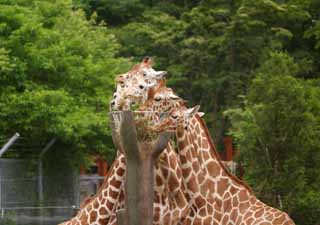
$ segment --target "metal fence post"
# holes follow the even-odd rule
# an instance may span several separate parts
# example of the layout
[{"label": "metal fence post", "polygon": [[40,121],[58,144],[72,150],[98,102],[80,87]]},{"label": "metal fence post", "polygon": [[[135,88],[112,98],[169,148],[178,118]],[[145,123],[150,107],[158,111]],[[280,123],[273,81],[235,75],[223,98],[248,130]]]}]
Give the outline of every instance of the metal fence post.
[{"label": "metal fence post", "polygon": [[19,133],[15,133],[8,141],[0,150],[0,159],[1,157],[9,148],[20,136],[20,134]]}]

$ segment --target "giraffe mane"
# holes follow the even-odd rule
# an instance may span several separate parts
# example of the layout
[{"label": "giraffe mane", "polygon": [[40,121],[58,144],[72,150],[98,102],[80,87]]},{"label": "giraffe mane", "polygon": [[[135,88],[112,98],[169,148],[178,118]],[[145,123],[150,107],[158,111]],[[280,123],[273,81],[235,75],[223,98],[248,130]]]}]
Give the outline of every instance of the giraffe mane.
[{"label": "giraffe mane", "polygon": [[202,118],[197,114],[195,115],[197,120],[202,126],[208,140],[210,148],[213,150],[209,151],[214,154],[214,155],[217,159],[218,163],[219,163],[223,170],[232,180],[246,188],[249,192],[249,193],[254,194],[253,190],[252,189],[245,181],[241,180],[226,169],[226,167],[222,164],[221,159],[214,145],[210,134],[208,129]]}]

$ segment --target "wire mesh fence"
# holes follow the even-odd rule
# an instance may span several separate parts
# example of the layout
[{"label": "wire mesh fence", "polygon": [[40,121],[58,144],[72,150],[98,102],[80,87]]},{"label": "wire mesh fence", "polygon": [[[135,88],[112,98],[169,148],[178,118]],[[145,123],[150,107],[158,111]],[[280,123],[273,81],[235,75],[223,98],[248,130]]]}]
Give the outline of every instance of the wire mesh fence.
[{"label": "wire mesh fence", "polygon": [[[38,177],[25,161],[15,160],[8,160],[0,159],[0,225],[55,225],[66,220],[75,215],[79,207],[81,201],[86,197],[93,194],[97,191],[99,184],[103,178],[99,176],[80,176],[68,171],[62,176],[54,176]],[[43,194],[40,196],[39,190],[39,182],[42,186]]]}]

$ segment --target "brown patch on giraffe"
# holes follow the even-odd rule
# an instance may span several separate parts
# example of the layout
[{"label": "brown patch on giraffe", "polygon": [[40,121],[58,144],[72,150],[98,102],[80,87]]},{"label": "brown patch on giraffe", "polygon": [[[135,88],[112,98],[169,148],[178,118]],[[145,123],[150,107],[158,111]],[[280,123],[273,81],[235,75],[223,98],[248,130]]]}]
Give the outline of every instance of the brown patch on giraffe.
[{"label": "brown patch on giraffe", "polygon": [[265,215],[266,220],[272,221],[273,219],[273,214],[272,214],[269,212],[268,211]]},{"label": "brown patch on giraffe", "polygon": [[238,213],[236,208],[233,208],[230,215],[230,221],[231,219],[234,223],[236,221],[237,217],[237,213]]},{"label": "brown patch on giraffe", "polygon": [[221,221],[222,218],[222,214],[220,213],[221,212],[216,210],[214,216],[215,214],[215,218],[219,221]]},{"label": "brown patch on giraffe", "polygon": [[107,202],[106,207],[110,210],[112,210],[114,204],[112,202],[108,201]]},{"label": "brown patch on giraffe", "polygon": [[190,177],[189,176],[192,171],[192,169],[190,168],[184,168],[183,170],[182,168],[182,173],[184,178]]},{"label": "brown patch on giraffe", "polygon": [[239,205],[238,196],[234,196],[233,199],[233,206],[236,207]]},{"label": "brown patch on giraffe", "polygon": [[111,180],[110,185],[116,187],[114,188],[119,189],[121,185],[121,181],[117,180],[115,177]]},{"label": "brown patch on giraffe", "polygon": [[170,157],[169,160],[169,164],[171,168],[175,168],[176,164],[177,164],[176,159],[175,157]]},{"label": "brown patch on giraffe", "polygon": [[205,206],[206,201],[205,200],[203,197],[199,196],[195,198],[195,202],[198,208],[203,208],[201,207]]},{"label": "brown patch on giraffe", "polygon": [[259,209],[254,213],[254,217],[257,218],[261,217],[263,214],[264,210],[265,209],[261,208]]},{"label": "brown patch on giraffe", "polygon": [[191,219],[189,218],[186,219],[184,224],[187,225],[191,225],[192,223]]},{"label": "brown patch on giraffe", "polygon": [[194,151],[190,151],[190,148],[188,148],[188,150],[186,152],[186,158],[189,159],[193,158],[192,153]]},{"label": "brown patch on giraffe", "polygon": [[201,217],[205,217],[207,215],[206,208],[201,208],[199,212],[198,213]]},{"label": "brown patch on giraffe", "polygon": [[170,222],[170,213],[168,213],[164,216],[163,221],[164,224],[169,224]]},{"label": "brown patch on giraffe", "polygon": [[117,172],[118,176],[122,176],[124,174],[125,170],[123,168],[119,168],[116,172]]},{"label": "brown patch on giraffe", "polygon": [[179,219],[179,211],[176,210],[173,214],[173,216],[172,220],[174,221],[178,219]]},{"label": "brown patch on giraffe", "polygon": [[255,204],[257,200],[256,199],[255,197],[251,196],[250,200],[250,204],[253,205]]},{"label": "brown patch on giraffe", "polygon": [[160,208],[159,207],[155,207],[154,210],[155,214],[154,212],[154,220],[157,221],[160,219]]},{"label": "brown patch on giraffe", "polygon": [[197,173],[200,169],[199,162],[197,161],[198,162],[193,162],[192,165],[193,170]]},{"label": "brown patch on giraffe", "polygon": [[120,190],[119,200],[120,198],[120,200],[124,199],[124,191],[122,190]]},{"label": "brown patch on giraffe", "polygon": [[190,211],[190,216],[193,217],[195,216],[195,213],[194,208],[191,208]]},{"label": "brown patch on giraffe", "polygon": [[240,203],[239,209],[240,213],[244,213],[250,206],[249,201],[247,201],[243,203]]},{"label": "brown patch on giraffe", "polygon": [[162,186],[163,184],[161,177],[158,175],[156,175],[156,185],[158,186]]},{"label": "brown patch on giraffe", "polygon": [[207,139],[202,139],[202,147],[206,149],[210,148],[209,147],[209,143],[208,143]]},{"label": "brown patch on giraffe", "polygon": [[284,223],[286,224],[283,225],[290,225],[295,224],[290,220]]},{"label": "brown patch on giraffe", "polygon": [[180,193],[178,193],[176,198],[177,204],[179,208],[183,208],[185,205],[186,204],[184,196]]},{"label": "brown patch on giraffe", "polygon": [[195,129],[196,133],[200,133],[200,128],[198,122],[195,127]]},{"label": "brown patch on giraffe", "polygon": [[233,186],[231,186],[230,191],[230,192],[232,195],[237,193],[239,190],[240,189],[238,189]]},{"label": "brown patch on giraffe", "polygon": [[219,182],[218,180],[218,184],[217,193],[221,196],[223,196],[223,194],[227,188],[229,183],[228,180],[229,179],[222,178],[222,180],[221,178]]},{"label": "brown patch on giraffe", "polygon": [[[117,196],[118,192],[119,191],[113,191],[111,188],[107,191],[109,191],[109,197],[115,198]],[[118,188],[119,188],[119,187],[118,186]]]},{"label": "brown patch on giraffe", "polygon": [[212,181],[208,179],[206,181],[206,185],[210,192],[213,193],[215,192],[215,183]]},{"label": "brown patch on giraffe", "polygon": [[107,210],[105,207],[101,207],[99,210],[99,214],[102,215],[106,215],[108,211]]},{"label": "brown patch on giraffe", "polygon": [[97,212],[96,211],[92,211],[90,215],[90,223],[92,223],[96,221],[97,217]]},{"label": "brown patch on giraffe", "polygon": [[108,218],[102,218],[98,220],[98,223],[101,224],[107,224],[108,222]]},{"label": "brown patch on giraffe", "polygon": [[247,218],[247,223],[248,225],[252,225],[254,221],[254,220],[251,216],[248,220]]},{"label": "brown patch on giraffe", "polygon": [[99,204],[97,200],[95,200],[93,204],[93,208],[98,209],[99,208]]},{"label": "brown patch on giraffe", "polygon": [[194,220],[193,225],[201,225],[202,221],[200,218],[196,217]]},{"label": "brown patch on giraffe", "polygon": [[206,207],[209,215],[212,215],[213,211],[213,207],[209,204],[207,204]]},{"label": "brown patch on giraffe", "polygon": [[209,159],[211,158],[209,157],[211,157],[209,153],[205,151],[203,151],[201,152],[203,157],[205,161]]},{"label": "brown patch on giraffe", "polygon": [[185,149],[185,147],[186,147],[188,143],[179,141],[178,144],[178,148],[181,149]]},{"label": "brown patch on giraffe", "polygon": [[225,194],[223,196],[224,199],[226,200],[233,197],[231,195],[228,189],[226,193],[225,191]]},{"label": "brown patch on giraffe", "polygon": [[219,166],[215,163],[213,162],[209,162],[207,166],[209,174],[213,177],[215,177],[219,175],[220,174],[220,170]]},{"label": "brown patch on giraffe", "polygon": [[80,221],[83,222],[87,222],[88,217],[86,213],[86,212],[83,211],[80,216]]},{"label": "brown patch on giraffe", "polygon": [[172,187],[178,187],[179,186],[179,182],[174,175],[171,174],[169,178],[169,186]]},{"label": "brown patch on giraffe", "polygon": [[249,196],[247,190],[241,190],[239,194],[239,196],[240,202],[241,202],[245,201],[249,199]]},{"label": "brown patch on giraffe", "polygon": [[158,193],[155,193],[154,196],[154,202],[160,202],[160,197]]},{"label": "brown patch on giraffe", "polygon": [[207,218],[203,221],[203,225],[211,225],[211,220],[213,220],[209,217]]},{"label": "brown patch on giraffe", "polygon": [[224,201],[223,204],[223,208],[224,212],[227,212],[232,208],[231,203],[231,198],[229,198],[229,199]]},{"label": "brown patch on giraffe", "polygon": [[180,160],[181,164],[186,164],[187,162],[187,160],[185,156],[180,154]]},{"label": "brown patch on giraffe", "polygon": [[161,170],[164,177],[167,177],[169,173],[168,169],[165,167],[161,167]]},{"label": "brown patch on giraffe", "polygon": [[227,223],[229,220],[229,216],[228,215],[224,215],[222,220],[222,224],[229,224]]},{"label": "brown patch on giraffe", "polygon": [[197,184],[196,180],[194,176],[191,176],[188,182],[187,183],[188,190],[189,188],[192,192],[197,193],[199,190],[199,188]]},{"label": "brown patch on giraffe", "polygon": [[280,217],[275,219],[273,222],[273,224],[282,224],[285,219],[285,216],[284,215],[280,216]]}]

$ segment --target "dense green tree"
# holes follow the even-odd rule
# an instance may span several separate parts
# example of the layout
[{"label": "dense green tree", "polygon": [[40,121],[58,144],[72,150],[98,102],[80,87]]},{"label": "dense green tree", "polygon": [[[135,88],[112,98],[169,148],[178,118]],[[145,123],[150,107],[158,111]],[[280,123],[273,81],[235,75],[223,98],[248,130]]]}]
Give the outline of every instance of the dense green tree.
[{"label": "dense green tree", "polygon": [[318,138],[320,125],[320,89],[312,83],[292,77],[298,72],[298,65],[294,63],[291,57],[283,53],[272,53],[269,58],[257,71],[257,76],[253,81],[244,102],[243,107],[226,111],[232,122],[232,133],[236,139],[240,150],[240,159],[245,167],[246,179],[254,189],[259,197],[275,206],[280,207],[289,212],[298,224],[316,224],[319,219],[320,195],[318,191],[320,187],[320,175],[315,167],[320,161],[320,143]]},{"label": "dense green tree", "polygon": [[[87,153],[102,153],[110,159],[115,156],[108,126],[107,113],[107,104],[114,86],[113,77],[121,70],[127,70],[125,60],[115,57],[119,47],[113,35],[105,26],[97,24],[94,19],[86,20],[83,12],[78,10],[73,11],[71,1],[40,1],[21,0],[17,1],[0,1],[0,79],[1,85],[0,100],[0,129],[1,139],[9,138],[14,132],[19,132],[24,139],[22,148],[37,144],[40,148],[53,138],[57,139],[54,151],[60,158],[78,162],[84,159]],[[14,151],[14,154],[22,155],[23,151]]]}]

